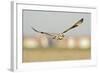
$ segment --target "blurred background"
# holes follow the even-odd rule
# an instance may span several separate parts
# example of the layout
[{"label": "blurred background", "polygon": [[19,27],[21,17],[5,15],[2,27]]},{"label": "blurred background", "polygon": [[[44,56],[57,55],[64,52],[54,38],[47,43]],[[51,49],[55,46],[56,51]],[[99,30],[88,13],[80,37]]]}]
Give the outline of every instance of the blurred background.
[{"label": "blurred background", "polygon": [[90,49],[91,47],[91,40],[90,36],[86,36],[76,37],[66,37],[65,35],[64,39],[60,40],[52,39],[53,38],[48,38],[47,35],[41,34],[36,33],[38,34],[38,35],[31,37],[24,37],[23,42],[23,48],[25,49],[29,49],[44,48],[59,48],[74,49]]},{"label": "blurred background", "polygon": [[[91,57],[91,14],[89,13],[85,13],[67,12],[61,11],[63,12],[57,11],[59,12],[51,11],[42,11],[36,10],[38,11],[30,10],[23,10],[23,55],[22,53],[23,58],[23,62],[27,62],[44,61],[67,60],[83,60],[90,59]],[[40,31],[42,31],[50,33],[58,33],[62,32],[70,27],[76,22],[81,19],[82,17],[84,20],[82,24],[80,26],[73,29],[66,33],[65,32],[65,36],[63,40],[57,40],[53,39],[50,37],[44,34],[36,33],[38,32],[33,31],[31,27],[33,27]]]}]

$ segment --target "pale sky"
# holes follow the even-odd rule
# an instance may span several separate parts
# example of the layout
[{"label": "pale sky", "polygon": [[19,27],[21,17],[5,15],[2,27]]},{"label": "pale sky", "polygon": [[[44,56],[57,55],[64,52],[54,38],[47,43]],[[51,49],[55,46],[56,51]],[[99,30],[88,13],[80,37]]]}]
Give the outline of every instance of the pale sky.
[{"label": "pale sky", "polygon": [[64,35],[69,36],[86,36],[91,35],[91,14],[89,13],[83,13],[67,12],[62,12],[46,11],[41,11],[27,10],[23,10],[23,32],[24,36],[32,36],[37,34],[36,32],[31,29],[31,25],[32,26],[38,30],[41,31],[53,33],[57,33],[62,32],[73,25],[73,24],[82,18],[84,19],[83,23],[78,27],[75,28],[71,30]]}]

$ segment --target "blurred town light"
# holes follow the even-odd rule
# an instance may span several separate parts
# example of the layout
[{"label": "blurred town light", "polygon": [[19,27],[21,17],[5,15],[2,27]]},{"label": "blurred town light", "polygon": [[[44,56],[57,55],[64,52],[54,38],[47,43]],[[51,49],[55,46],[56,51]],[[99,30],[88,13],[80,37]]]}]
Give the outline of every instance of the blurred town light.
[{"label": "blurred town light", "polygon": [[52,47],[62,48],[75,49],[75,48],[80,49],[87,49],[91,48],[90,42],[91,42],[89,37],[87,36],[88,37],[84,36],[75,38],[77,37],[67,37],[66,39],[60,40],[52,40],[52,38],[50,43],[49,40],[45,35],[39,35],[35,37],[25,37],[23,41],[23,47],[26,48],[39,48],[37,47],[46,48],[50,47],[54,46]]},{"label": "blurred town light", "polygon": [[67,40],[67,48],[72,49],[76,47],[76,43],[75,38],[69,37]]},{"label": "blurred town light", "polygon": [[41,45],[43,48],[47,48],[49,46],[48,43],[48,38],[44,35],[40,35],[40,41]]},{"label": "blurred town light", "polygon": [[39,44],[38,44],[37,40],[36,40],[32,38],[24,38],[24,45],[23,43],[25,49],[26,48],[34,48],[38,47]]},{"label": "blurred town light", "polygon": [[84,49],[89,49],[90,47],[90,39],[87,37],[81,37],[79,41],[79,48]]}]

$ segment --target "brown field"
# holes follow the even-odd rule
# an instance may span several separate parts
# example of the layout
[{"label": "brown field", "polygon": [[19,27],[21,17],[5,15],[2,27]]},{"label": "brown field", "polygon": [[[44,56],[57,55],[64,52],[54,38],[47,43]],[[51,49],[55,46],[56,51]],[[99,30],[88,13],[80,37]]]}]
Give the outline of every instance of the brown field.
[{"label": "brown field", "polygon": [[83,49],[85,50],[81,49],[73,49],[75,50],[69,49],[59,49],[55,48],[57,49],[54,48],[50,49],[52,48],[47,48],[43,49],[41,48],[39,49],[23,49],[23,56],[22,54],[23,58],[23,62],[29,62],[44,61],[51,61],[66,60],[81,60],[90,59],[91,57],[91,53],[90,49]]}]

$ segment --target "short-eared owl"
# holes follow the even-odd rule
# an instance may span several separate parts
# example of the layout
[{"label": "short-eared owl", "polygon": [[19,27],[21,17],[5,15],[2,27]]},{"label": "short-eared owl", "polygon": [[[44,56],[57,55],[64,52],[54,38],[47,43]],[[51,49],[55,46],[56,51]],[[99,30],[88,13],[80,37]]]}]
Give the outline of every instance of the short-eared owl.
[{"label": "short-eared owl", "polygon": [[62,40],[64,38],[64,34],[70,30],[74,28],[79,26],[79,25],[83,23],[83,18],[80,19],[80,20],[75,23],[74,24],[74,25],[64,31],[60,33],[55,34],[54,32],[54,34],[45,32],[38,31],[38,30],[32,27],[32,28],[34,31],[39,33],[48,35],[52,37],[52,39]]}]

